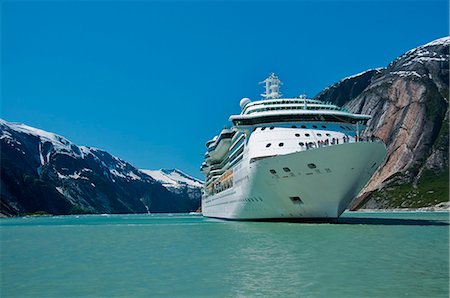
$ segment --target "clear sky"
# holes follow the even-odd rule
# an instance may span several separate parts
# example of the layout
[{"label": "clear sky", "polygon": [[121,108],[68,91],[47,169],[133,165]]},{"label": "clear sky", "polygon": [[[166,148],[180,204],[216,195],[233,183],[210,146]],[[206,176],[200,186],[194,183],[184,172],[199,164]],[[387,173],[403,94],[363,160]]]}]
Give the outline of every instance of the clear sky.
[{"label": "clear sky", "polygon": [[282,91],[285,95],[295,96],[305,92],[310,98],[329,85],[347,76],[372,68],[387,66],[389,62],[409,49],[447,35],[449,19],[447,1],[333,1],[230,1],[77,1],[1,1],[1,117],[7,121],[20,122],[62,135],[77,144],[102,148],[142,169],[177,168],[202,179],[199,169],[205,150],[204,144],[226,125],[230,114],[239,113],[239,101],[243,96],[258,100],[263,88],[257,83],[274,71],[284,83]]}]

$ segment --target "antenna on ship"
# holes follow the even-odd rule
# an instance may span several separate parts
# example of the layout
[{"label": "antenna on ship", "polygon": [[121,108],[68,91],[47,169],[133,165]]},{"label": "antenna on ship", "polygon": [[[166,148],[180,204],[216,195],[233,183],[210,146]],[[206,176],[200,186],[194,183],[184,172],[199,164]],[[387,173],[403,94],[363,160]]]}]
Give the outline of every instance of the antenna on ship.
[{"label": "antenna on ship", "polygon": [[307,107],[307,98],[306,93],[303,93],[298,96],[299,99],[303,99],[303,103],[304,105],[303,107],[306,111]]},{"label": "antenna on ship", "polygon": [[271,73],[270,76],[263,81],[258,84],[262,84],[265,83],[265,93],[260,95],[262,96],[266,99],[276,99],[281,97],[282,95],[280,91],[280,87],[282,83],[279,79],[275,74],[276,73]]}]

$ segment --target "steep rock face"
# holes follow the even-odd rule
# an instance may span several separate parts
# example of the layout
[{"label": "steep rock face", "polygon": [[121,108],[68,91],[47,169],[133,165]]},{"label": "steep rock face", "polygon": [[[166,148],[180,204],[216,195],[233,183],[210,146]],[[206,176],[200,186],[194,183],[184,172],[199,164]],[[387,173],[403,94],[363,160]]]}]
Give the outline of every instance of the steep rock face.
[{"label": "steep rock face", "polygon": [[21,124],[9,123],[0,119],[1,163],[1,213],[7,215],[17,215],[27,213],[43,212],[53,214],[96,213],[132,213],[155,212],[184,212],[195,211],[200,204],[200,197],[193,198],[171,192],[154,179],[134,167],[130,164],[102,150],[83,146],[77,146],[63,137]]},{"label": "steep rock face", "polygon": [[364,91],[371,83],[374,78],[382,73],[384,69],[382,68],[378,68],[365,71],[361,73],[345,78],[338,82],[326,88],[317,95],[316,95],[315,99],[320,100],[326,102],[331,102],[339,106],[342,106],[349,101],[354,99]]},{"label": "steep rock face", "polygon": [[[329,98],[334,101],[346,96],[351,99],[344,104],[352,112],[371,115],[372,119],[368,123],[366,133],[382,139],[387,145],[388,153],[384,163],[372,178],[362,193],[360,199],[355,202],[356,207],[384,208],[391,207],[419,207],[431,205],[448,199],[448,129],[449,67],[449,51],[450,37],[445,37],[409,51],[372,76],[368,85],[361,93],[352,99],[353,94],[349,96],[346,89],[338,87],[317,95],[323,98]],[[340,97],[330,94],[331,90],[335,93],[343,92]]]}]

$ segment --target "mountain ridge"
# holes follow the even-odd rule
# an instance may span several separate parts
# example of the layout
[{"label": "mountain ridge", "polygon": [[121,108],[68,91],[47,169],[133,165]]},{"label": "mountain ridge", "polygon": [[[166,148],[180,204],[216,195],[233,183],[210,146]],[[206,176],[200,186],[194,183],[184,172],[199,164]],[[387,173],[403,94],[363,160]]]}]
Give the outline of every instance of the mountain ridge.
[{"label": "mountain ridge", "polygon": [[[373,116],[368,122],[366,133],[382,139],[387,146],[388,154],[384,163],[374,175],[353,205],[353,209],[364,208],[395,208],[400,207],[411,208],[426,207],[448,200],[448,142],[449,58],[450,37],[444,37],[408,51],[394,60],[385,68],[381,68],[378,72],[369,73],[367,77],[354,76],[347,80],[332,85],[317,95],[316,99],[339,103],[352,112],[365,114]],[[357,84],[364,86],[351,95],[349,87]]]},{"label": "mountain ridge", "polygon": [[185,191],[181,190],[175,192],[166,188],[156,180],[144,173],[127,162],[100,149],[86,146],[78,146],[64,137],[20,123],[11,123],[0,119],[1,169],[1,198],[0,213],[7,215],[15,215],[38,212],[55,214],[92,213],[133,213],[156,212],[188,212],[197,210],[200,204],[200,190]]}]

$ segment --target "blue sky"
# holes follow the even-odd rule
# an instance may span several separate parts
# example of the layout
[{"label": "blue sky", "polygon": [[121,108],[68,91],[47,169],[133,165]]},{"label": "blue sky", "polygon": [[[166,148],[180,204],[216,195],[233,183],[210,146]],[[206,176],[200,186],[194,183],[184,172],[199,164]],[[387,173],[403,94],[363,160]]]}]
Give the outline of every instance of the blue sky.
[{"label": "blue sky", "polygon": [[239,113],[239,100],[243,97],[258,99],[263,89],[257,83],[274,71],[284,83],[282,93],[293,96],[305,93],[311,97],[327,86],[344,77],[372,68],[386,66],[389,62],[410,49],[448,34],[448,1],[294,1],[282,2],[234,1],[230,2],[216,1],[78,1],[2,1],[1,6],[1,117],[7,121],[20,122],[59,134],[78,144],[102,148],[140,168],[179,168],[197,177],[203,178],[198,169],[203,159],[204,144],[226,125],[230,114]]}]

